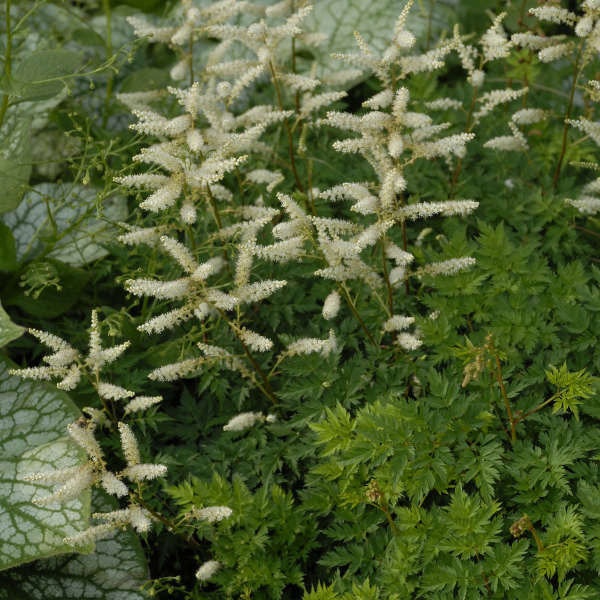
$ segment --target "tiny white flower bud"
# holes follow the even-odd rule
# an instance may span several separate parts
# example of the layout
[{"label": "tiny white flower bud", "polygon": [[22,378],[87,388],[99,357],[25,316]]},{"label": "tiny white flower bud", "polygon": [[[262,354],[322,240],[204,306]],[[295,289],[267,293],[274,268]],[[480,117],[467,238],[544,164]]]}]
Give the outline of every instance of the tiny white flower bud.
[{"label": "tiny white flower bud", "polygon": [[136,393],[127,389],[108,383],[101,382],[97,384],[97,391],[100,397],[106,399],[119,400],[133,397]]},{"label": "tiny white flower bud", "polygon": [[265,421],[262,412],[244,412],[246,413],[241,413],[230,419],[228,423],[222,427],[224,431],[241,431],[253,426],[256,423],[260,421]]},{"label": "tiny white flower bud", "polygon": [[388,150],[390,155],[394,158],[399,158],[403,151],[404,147],[403,139],[401,134],[397,133],[390,134],[388,145]]},{"label": "tiny white flower bud", "polygon": [[221,81],[217,86],[216,88],[217,94],[220,98],[225,99],[230,95],[232,86],[230,85],[232,84],[227,81]]},{"label": "tiny white flower bud", "polygon": [[136,482],[155,479],[164,476],[167,471],[167,466],[160,464],[135,464],[127,467],[122,473],[129,479]]},{"label": "tiny white flower bud", "polygon": [[408,317],[401,315],[394,315],[384,323],[384,327],[383,328],[385,332],[400,331],[406,329],[415,322],[415,317]]},{"label": "tiny white flower bud", "polygon": [[107,536],[115,529],[117,528],[117,523],[105,523],[97,526],[91,527],[84,531],[69,537],[65,537],[63,541],[68,545],[77,546],[85,546],[92,542]]},{"label": "tiny white flower bud", "polygon": [[336,317],[339,311],[341,298],[338,292],[334,290],[327,297],[324,303],[322,311],[322,315],[327,321]]},{"label": "tiny white flower bud", "polygon": [[188,225],[196,223],[197,217],[196,208],[192,202],[185,201],[182,205],[180,209],[180,216],[183,223]]},{"label": "tiny white flower bud", "polygon": [[175,81],[180,81],[186,78],[188,74],[189,70],[189,58],[184,58],[176,63],[170,70],[170,77]]},{"label": "tiny white flower bud", "polygon": [[129,466],[130,467],[140,463],[140,455],[137,441],[130,427],[126,423],[119,422],[118,427],[121,439],[121,444],[125,458]]},{"label": "tiny white flower bud", "polygon": [[149,531],[152,523],[149,511],[136,504],[134,504],[129,507],[129,519],[132,526],[138,533],[143,533]]},{"label": "tiny white flower bud", "polygon": [[273,342],[269,339],[243,327],[239,332],[239,335],[243,342],[253,350],[260,352],[264,352],[269,350],[273,347]]},{"label": "tiny white flower bud", "polygon": [[198,129],[190,129],[186,135],[186,140],[189,148],[194,152],[201,152],[204,148],[204,140],[201,133]]},{"label": "tiny white flower bud", "polygon": [[481,70],[474,70],[469,77],[470,83],[475,87],[480,87],[483,85],[485,78],[485,72]]},{"label": "tiny white flower bud", "polygon": [[162,401],[162,396],[138,396],[129,402],[125,407],[124,411],[126,415],[129,413],[142,411]]},{"label": "tiny white flower bud", "polygon": [[221,565],[219,561],[214,560],[210,560],[202,564],[196,572],[195,577],[200,581],[206,581],[213,577],[216,572],[220,569]]},{"label": "tiny white flower bud", "polygon": [[211,506],[200,509],[194,509],[192,515],[197,518],[211,523],[220,521],[231,516],[233,512],[232,509],[226,506]]},{"label": "tiny white flower bud", "polygon": [[122,497],[128,495],[128,489],[126,485],[121,481],[112,473],[106,470],[101,477],[101,484],[105,491],[110,494],[118,497]]},{"label": "tiny white flower bud", "polygon": [[411,334],[407,333],[402,333],[398,335],[397,342],[402,348],[409,351],[418,349],[422,345],[422,341],[415,336]]}]

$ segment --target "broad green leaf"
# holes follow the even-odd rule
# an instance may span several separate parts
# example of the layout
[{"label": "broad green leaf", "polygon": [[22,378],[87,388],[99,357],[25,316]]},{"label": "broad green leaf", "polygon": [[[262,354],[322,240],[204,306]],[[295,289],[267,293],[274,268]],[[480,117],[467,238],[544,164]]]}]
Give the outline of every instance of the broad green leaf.
[{"label": "broad green leaf", "polygon": [[43,100],[48,99],[60,93],[64,87],[64,78],[73,75],[78,69],[82,61],[82,57],[80,53],[62,49],[54,49],[34,52],[18,63],[12,74],[12,85],[14,94],[25,100]]},{"label": "broad green leaf", "polygon": [[[0,574],[0,600],[12,600],[17,597],[21,600],[144,600],[149,596],[138,588],[148,579],[148,572],[142,548],[137,537],[131,530],[118,531],[109,537],[98,541],[94,552],[86,555],[78,554],[68,554],[37,561],[30,565],[10,570]],[[105,497],[94,493],[93,504],[94,511],[107,512],[117,508]]]},{"label": "broad green leaf", "polygon": [[171,80],[167,71],[163,69],[153,68],[144,68],[133,72],[123,81],[120,91],[126,93],[151,90],[162,89],[171,84]]},{"label": "broad green leaf", "polygon": [[17,209],[3,217],[4,223],[11,228],[16,241],[17,259],[36,257],[49,243],[53,246],[49,256],[73,266],[80,266],[102,257],[109,252],[101,245],[114,239],[115,229],[111,222],[123,220],[127,217],[126,199],[120,196],[114,196],[103,201],[101,216],[97,214],[96,197],[99,190],[80,185],[66,184],[42,183],[37,185],[25,196],[24,200]]},{"label": "broad green leaf", "polygon": [[25,312],[40,318],[54,318],[68,310],[77,302],[85,287],[90,277],[89,272],[53,259],[48,259],[44,261],[34,261],[28,264],[19,283],[13,280],[3,291],[3,301],[6,306],[17,306]]},{"label": "broad green leaf", "polygon": [[0,570],[38,559],[72,551],[72,547],[65,544],[63,538],[87,528],[90,511],[90,492],[63,504],[34,505],[31,500],[51,494],[55,486],[38,482],[32,483],[21,480],[27,474],[71,467],[85,460],[84,453],[66,436],[66,425],[79,417],[79,411],[66,394],[45,383],[25,380],[7,373],[14,365],[0,356],[0,541]]},{"label": "broad green leaf", "polygon": [[11,271],[15,270],[17,266],[15,241],[11,231],[7,226],[0,222],[0,271]]},{"label": "broad green leaf", "polygon": [[30,120],[24,119],[12,119],[6,122],[0,136],[0,214],[13,210],[17,207],[21,200],[31,172],[30,129]]},{"label": "broad green leaf", "polygon": [[0,348],[21,336],[25,329],[13,323],[0,302]]}]

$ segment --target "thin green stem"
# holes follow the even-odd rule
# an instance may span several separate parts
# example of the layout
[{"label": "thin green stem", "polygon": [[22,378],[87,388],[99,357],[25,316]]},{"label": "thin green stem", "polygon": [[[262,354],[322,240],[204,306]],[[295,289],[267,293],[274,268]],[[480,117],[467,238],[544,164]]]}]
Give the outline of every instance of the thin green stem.
[{"label": "thin green stem", "polygon": [[[103,0],[103,8],[106,19],[106,38],[105,42],[106,52],[106,56],[107,62],[111,58],[113,50],[112,43],[112,22],[111,24],[112,17],[110,4],[110,0]],[[102,126],[105,127],[108,119],[109,108],[113,87],[113,74],[110,70],[107,80],[104,111],[102,122]]]},{"label": "thin green stem", "polygon": [[340,283],[339,286],[343,293],[345,299],[347,303],[361,327],[365,333],[370,342],[375,346],[378,346],[375,340],[369,331],[357,310],[354,304],[344,283]]},{"label": "thin green stem", "polygon": [[194,82],[194,78],[193,57],[193,45],[194,41],[193,36],[190,36],[189,45],[189,68],[190,82],[190,86],[192,86]]},{"label": "thin green stem", "polygon": [[555,171],[552,184],[553,190],[557,186],[567,146],[568,130],[569,125],[567,121],[569,120],[573,104],[576,87],[579,74],[579,63],[584,43],[582,41],[579,46],[575,62],[573,80],[569,97],[569,99],[564,119],[564,124],[563,131],[561,152]]},{"label": "thin green stem", "polygon": [[[304,192],[304,187],[300,179],[296,168],[294,146],[292,133],[286,118],[283,123],[288,139],[288,148],[290,160],[290,165],[297,188],[302,192]],[[283,111],[284,109],[279,82],[273,65],[271,61],[269,61],[269,66],[276,95],[279,107]]]},{"label": "thin green stem", "polygon": [[497,355],[498,354],[494,354],[496,364],[496,368],[495,373],[501,392],[507,413],[509,419],[511,431],[511,441],[513,444],[516,440],[516,423],[513,417],[512,410],[507,394],[502,377],[501,367],[499,359]]},{"label": "thin green stem", "polygon": [[[12,42],[11,19],[10,13],[11,5],[11,0],[6,0],[5,18],[6,28],[6,44],[4,68],[4,76],[7,78],[7,84],[11,74],[11,64]],[[3,123],[8,106],[9,96],[8,92],[5,92],[2,99],[2,103],[0,105],[0,129]]]},{"label": "thin green stem", "polygon": [[386,261],[385,250],[385,243],[386,239],[385,234],[381,240],[381,254],[383,273],[388,295],[388,300],[390,316],[393,315],[393,291],[389,277]]},{"label": "thin green stem", "polygon": [[427,20],[427,28],[426,37],[425,50],[429,50],[431,38],[432,24],[432,19],[435,6],[435,0],[430,0],[429,4],[429,8]]},{"label": "thin green stem", "polygon": [[519,29],[522,29],[524,25],[524,19],[525,11],[527,0],[522,0],[518,19],[517,24],[519,27]]},{"label": "thin green stem", "polygon": [[528,411],[517,417],[515,423],[517,424],[522,421],[529,416],[537,412],[552,402],[561,395],[561,391],[554,394],[550,397],[532,409]]},{"label": "thin green stem", "polygon": [[490,337],[489,348],[494,358],[495,364],[495,368],[493,369],[493,373],[499,385],[501,393],[505,406],[510,425],[511,432],[510,437],[512,443],[516,442],[516,421],[513,416],[512,410],[503,380],[501,364],[493,343]]},{"label": "thin green stem", "polygon": [[532,522],[528,516],[526,516],[527,529],[529,530],[533,537],[537,547],[538,552],[543,552],[544,548],[543,544],[537,533],[537,532]]},{"label": "thin green stem", "polygon": [[227,316],[223,310],[218,308],[219,313],[226,322],[240,343],[248,359],[261,379],[263,384],[255,380],[255,383],[260,390],[265,394],[274,405],[278,405],[279,401],[273,392],[268,378],[260,366],[254,358],[244,341],[240,336],[239,329]]},{"label": "thin green stem", "polygon": [[[219,211],[214,197],[211,190],[210,186],[207,184],[206,186],[209,202],[211,206],[217,229],[220,232],[222,228],[222,223]],[[224,247],[223,249],[223,256],[226,262],[227,271],[231,274],[231,268],[227,251]]]},{"label": "thin green stem", "polygon": [[[467,116],[466,130],[464,131],[469,134],[473,126],[472,118],[475,105],[478,95],[479,87],[474,87],[472,99]],[[462,168],[462,158],[459,158],[452,177],[450,193],[450,198],[454,197],[455,190]]]},{"label": "thin green stem", "polygon": [[382,503],[381,502],[378,506],[384,513],[389,524],[395,536],[399,535],[399,532],[394,523],[391,515],[386,505]]},{"label": "thin green stem", "polygon": [[[291,40],[292,66],[292,72],[297,74],[296,53],[296,37],[292,36]],[[300,114],[300,94],[297,90],[294,97],[295,103],[295,110],[296,114]],[[294,0],[292,0],[291,5],[291,13],[293,14],[296,10],[296,4]]]},{"label": "thin green stem", "polygon": [[157,520],[163,523],[169,532],[170,532],[184,538],[186,541],[195,547],[200,547],[200,544],[196,540],[181,533],[176,531],[174,523],[170,520],[164,517],[159,513],[155,511],[144,501],[139,492],[138,492],[135,499],[139,505],[140,505],[146,510]]},{"label": "thin green stem", "polygon": [[582,231],[596,237],[600,237],[600,235],[599,233],[581,226],[575,224],[571,227],[575,227],[574,228]]}]

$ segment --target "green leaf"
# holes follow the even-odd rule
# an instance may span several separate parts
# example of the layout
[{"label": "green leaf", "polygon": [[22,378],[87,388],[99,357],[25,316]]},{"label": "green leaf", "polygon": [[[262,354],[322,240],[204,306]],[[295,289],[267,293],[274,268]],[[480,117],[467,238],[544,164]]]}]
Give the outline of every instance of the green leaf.
[{"label": "green leaf", "polygon": [[121,196],[113,196],[102,201],[100,215],[96,201],[99,190],[81,185],[42,183],[35,186],[26,195],[21,204],[17,209],[3,217],[4,223],[11,228],[15,239],[18,260],[39,254],[47,244],[52,244],[52,250],[48,255],[72,266],[81,266],[104,256],[109,253],[102,245],[114,239],[116,230],[112,223],[126,219],[127,215],[126,199]]},{"label": "green leaf", "polygon": [[25,329],[16,325],[11,321],[9,316],[0,303],[0,348],[21,336]]},{"label": "green leaf", "polygon": [[318,439],[317,443],[327,445],[322,452],[323,457],[346,448],[350,442],[353,426],[349,413],[338,403],[334,410],[326,408],[327,419],[319,423],[313,423],[309,424],[310,428],[318,434]]},{"label": "green leaf", "polygon": [[7,226],[0,222],[0,271],[11,271],[15,270],[17,266],[15,241],[11,231]]},{"label": "green leaf", "polygon": [[2,192],[0,196],[0,214],[13,210],[17,207],[21,200],[31,172],[30,125],[30,119],[14,119],[8,122],[0,138],[0,188]]},{"label": "green leaf", "polygon": [[121,86],[120,91],[126,93],[151,90],[159,89],[163,89],[172,82],[171,81],[167,71],[163,69],[153,68],[145,68],[135,71],[125,78]]},{"label": "green leaf", "polygon": [[101,36],[90,27],[86,28],[79,28],[72,32],[73,40],[85,46],[96,46],[105,49],[105,42]]},{"label": "green leaf", "polygon": [[[14,282],[4,289],[3,301],[6,306],[17,306],[24,311],[32,315],[43,318],[54,318],[67,311],[77,302],[85,287],[90,277],[89,273],[81,269],[69,266],[59,261],[50,259],[45,262],[36,262],[29,264],[30,269],[38,266],[47,267],[48,285],[40,289],[38,294],[30,288],[30,295],[26,294],[24,290]],[[32,283],[35,277],[31,277],[21,283]],[[42,270],[38,275],[42,278],[46,276]],[[63,292],[68,289],[68,293]]]},{"label": "green leaf", "polygon": [[587,373],[584,369],[574,372],[570,372],[565,362],[560,368],[550,367],[546,374],[549,382],[559,388],[554,401],[552,413],[555,413],[561,410],[565,411],[570,410],[578,420],[579,412],[578,406],[583,402],[580,400],[592,397],[596,378]]},{"label": "green leaf", "polygon": [[79,53],[63,49],[37,51],[29,55],[17,65],[12,74],[12,82],[13,94],[24,100],[43,100],[48,99],[60,93],[64,86],[64,79],[75,73],[81,64],[83,56]]},{"label": "green leaf", "polygon": [[[95,551],[89,555],[75,554],[67,554],[39,561],[25,567],[16,568],[0,574],[0,600],[12,600],[18,596],[19,600],[86,600],[90,599],[111,600],[142,600],[149,597],[138,588],[148,580],[148,573],[142,548],[136,535],[131,530],[116,532],[107,538],[97,541]],[[93,494],[93,511],[106,512],[117,509],[114,503],[109,498],[99,494]]]},{"label": "green leaf", "polygon": [[85,461],[85,454],[66,436],[66,425],[79,417],[79,411],[66,394],[45,383],[25,380],[7,373],[14,365],[0,356],[0,540],[0,571],[30,561],[72,551],[72,547],[62,542],[64,538],[87,528],[90,511],[90,492],[63,504],[34,505],[31,500],[51,494],[54,486],[39,482],[24,482],[21,477],[31,473],[69,468]]},{"label": "green leaf", "polygon": [[335,591],[333,585],[327,586],[319,582],[314,588],[309,591],[305,591],[303,596],[303,600],[337,600],[339,597]]}]

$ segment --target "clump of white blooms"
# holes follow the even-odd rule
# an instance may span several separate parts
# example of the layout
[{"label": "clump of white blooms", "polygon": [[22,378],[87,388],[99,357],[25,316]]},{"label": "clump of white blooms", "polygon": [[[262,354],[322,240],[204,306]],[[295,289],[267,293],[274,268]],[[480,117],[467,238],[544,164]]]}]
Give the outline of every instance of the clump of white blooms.
[{"label": "clump of white blooms", "polygon": [[559,24],[566,24],[572,26],[576,23],[576,14],[564,8],[554,6],[546,5],[544,6],[529,9],[529,13],[541,20]]},{"label": "clump of white blooms", "polygon": [[275,419],[273,415],[264,416],[262,412],[244,412],[246,413],[241,413],[231,418],[227,424],[223,426],[223,431],[242,431],[253,426],[257,423],[262,422],[273,422]]},{"label": "clump of white blooms", "polygon": [[528,87],[517,89],[494,90],[485,93],[479,97],[478,102],[482,107],[474,113],[475,119],[479,119],[484,116],[488,115],[496,106],[506,103],[521,97],[528,92]]},{"label": "clump of white blooms", "polygon": [[509,122],[509,127],[512,132],[512,136],[498,136],[487,141],[484,145],[485,148],[506,151],[526,151],[528,148],[527,140],[523,134],[513,122]]},{"label": "clump of white blooms", "polygon": [[334,290],[327,297],[323,305],[322,314],[326,320],[330,320],[336,317],[338,313],[340,308],[341,298],[339,293]]},{"label": "clump of white blooms", "polygon": [[[571,18],[568,24],[573,26],[573,22],[576,17],[575,32],[576,36],[582,39],[581,56],[579,60],[579,66],[581,70],[595,58],[600,50],[600,3],[596,0],[587,0],[582,3],[583,15]],[[585,215],[592,215],[600,212],[600,199],[598,195],[600,191],[600,177],[584,186],[581,195],[575,199],[569,198],[564,201],[573,206],[581,213]],[[577,119],[566,119],[566,123],[581,131],[599,146],[600,144],[600,122],[581,117]],[[593,102],[600,102],[600,83],[595,80],[589,80],[585,91]],[[598,163],[581,163],[581,166],[598,170]]]},{"label": "clump of white blooms", "polygon": [[566,199],[565,202],[575,207],[580,213],[588,215],[596,214],[600,209],[600,198],[591,196],[583,195],[576,199]]},{"label": "clump of white blooms", "polygon": [[83,409],[90,417],[82,417],[67,426],[67,432],[74,442],[84,450],[87,456],[87,462],[73,468],[25,475],[24,480],[60,484],[51,495],[33,499],[34,504],[64,503],[78,496],[85,490],[94,486],[102,487],[105,492],[118,498],[129,497],[128,508],[112,513],[98,513],[93,517],[108,521],[64,539],[66,543],[76,546],[86,545],[95,540],[110,534],[113,530],[129,524],[139,533],[149,530],[151,519],[149,513],[132,498],[126,480],[136,483],[165,475],[167,468],[160,464],[141,464],[138,443],[129,425],[123,422],[118,422],[123,455],[128,466],[117,473],[108,469],[103,449],[96,436],[98,427],[114,417],[106,402],[129,400],[123,410],[124,417],[132,412],[138,412],[161,401],[161,397],[135,396],[134,392],[100,379],[100,373],[106,365],[116,361],[129,346],[129,342],[107,348],[102,347],[100,326],[97,311],[92,311],[88,354],[84,357],[61,338],[43,331],[31,330],[32,334],[55,352],[43,359],[49,366],[10,370],[12,374],[34,379],[61,379],[56,385],[61,389],[74,389],[83,378],[92,381],[103,409],[99,410],[92,407]]},{"label": "clump of white blooms", "polygon": [[232,509],[226,506],[209,506],[199,509],[195,507],[192,510],[191,515],[195,518],[209,522],[209,523],[218,522],[226,518],[230,517],[233,513]]},{"label": "clump of white blooms", "polygon": [[481,38],[481,43],[483,50],[483,55],[486,61],[494,60],[500,58],[505,58],[509,55],[512,44],[507,38],[506,34],[501,23],[507,13],[502,13],[494,19],[490,28],[485,32]]},{"label": "clump of white blooms", "polygon": [[[543,64],[557,61],[582,48],[581,65],[600,51],[600,0],[585,0],[576,13],[550,3],[528,11],[539,20],[573,28],[575,39],[521,32],[508,36],[502,23],[507,13],[492,15],[488,29],[475,42],[455,27],[451,35],[421,54],[406,21],[414,0],[407,0],[392,28],[389,45],[378,53],[355,31],[357,51],[333,55],[349,67],[321,81],[316,66],[303,72],[286,54],[290,47],[313,51],[325,39],[303,29],[312,9],[308,2],[285,0],[272,4],[225,0],[194,6],[191,0],[182,0],[173,24],[157,26],[150,17],[132,16],[126,18],[137,36],[169,45],[180,56],[169,72],[175,84],[164,90],[118,94],[135,119],[130,129],[153,140],[133,158],[134,167],[114,180],[137,197],[147,223],[142,227],[124,224],[118,239],[125,246],[149,245],[164,258],[168,277],[160,269],[125,280],[124,286],[129,295],[151,300],[152,316],[136,326],[153,345],[160,335],[176,335],[176,328],[188,328],[178,361],[158,366],[147,376],[156,382],[171,382],[216,367],[238,373],[277,404],[269,382],[283,359],[323,361],[342,352],[333,326],[344,302],[344,316],[355,317],[375,346],[369,328],[376,318],[375,335],[410,354],[425,344],[416,317],[399,313],[397,299],[409,291],[411,281],[459,274],[476,265],[473,256],[462,256],[416,265],[426,253],[418,250],[434,229],[411,230],[419,219],[466,218],[478,208],[479,201],[454,197],[454,185],[446,201],[428,201],[428,190],[416,193],[410,180],[412,165],[435,161],[457,174],[480,121],[501,106],[521,99],[523,108],[510,111],[509,134],[488,139],[482,146],[493,151],[528,151],[527,128],[549,117],[550,111],[527,107],[528,86],[480,91],[486,80],[486,67],[518,47],[532,51]],[[124,503],[118,510],[92,515],[95,525],[64,540],[79,548],[128,525],[140,533],[148,532],[155,517],[145,507],[141,491],[147,482],[166,476],[167,466],[145,461],[132,425],[142,412],[161,403],[162,396],[146,396],[107,380],[106,367],[118,361],[131,342],[104,348],[97,311],[92,311],[88,353],[84,354],[53,334],[31,328],[29,332],[51,349],[42,365],[10,371],[25,378],[54,381],[61,390],[73,390],[84,381],[93,386],[99,403],[66,428],[69,436],[85,453],[86,461],[75,467],[26,475],[23,480],[56,485],[50,495],[33,499],[38,506],[68,502],[95,485]],[[275,263],[274,270],[294,260],[308,267],[328,294],[318,301],[326,328],[320,318],[313,321],[323,328],[311,337],[285,338],[283,347],[268,319],[251,318],[293,287],[286,278],[262,279],[263,261]],[[337,153],[360,156],[372,170],[364,181],[344,181],[322,188],[306,144],[319,127],[332,127],[347,133],[332,144]],[[448,56],[455,52],[472,88],[472,106],[450,97],[426,101],[410,92],[410,76],[442,69]],[[377,77],[381,89],[363,102],[359,112],[330,109],[348,95],[337,87],[367,74]],[[230,418],[221,430],[236,433],[276,421],[275,415],[258,410],[242,412]],[[565,201],[586,215],[600,212],[600,177],[583,188],[581,196]],[[194,507],[184,516],[213,524],[233,516],[228,505]],[[119,440],[120,470],[112,470],[99,434],[103,427],[112,428]],[[600,123],[581,117],[565,121],[600,145]],[[251,88],[272,86],[273,102],[247,108],[245,102]],[[223,566],[218,560],[207,560],[195,572],[196,580],[207,583]],[[276,129],[284,137],[290,152],[283,161],[264,135]],[[457,130],[442,118],[446,110],[468,113],[466,128]],[[363,323],[357,304],[365,299],[376,304],[379,314]],[[203,38],[212,44],[198,66],[194,43]],[[600,101],[600,81],[590,81],[587,94]],[[260,365],[273,359],[276,366],[265,374]],[[333,205],[319,213],[319,201]],[[515,184],[508,178],[504,185],[511,190]]]},{"label": "clump of white blooms", "polygon": [[206,581],[212,578],[221,567],[221,562],[214,560],[210,560],[203,563],[197,570],[195,575],[198,580],[202,582]]},{"label": "clump of white blooms", "polygon": [[330,330],[328,339],[308,338],[301,338],[289,344],[284,354],[291,356],[314,353],[316,352],[326,356],[337,349],[337,341],[333,330]]},{"label": "clump of white blooms", "polygon": [[541,121],[546,119],[548,114],[545,110],[541,109],[530,108],[526,109],[522,109],[517,111],[512,115],[511,120],[515,123],[519,125],[524,125],[533,124]]}]

